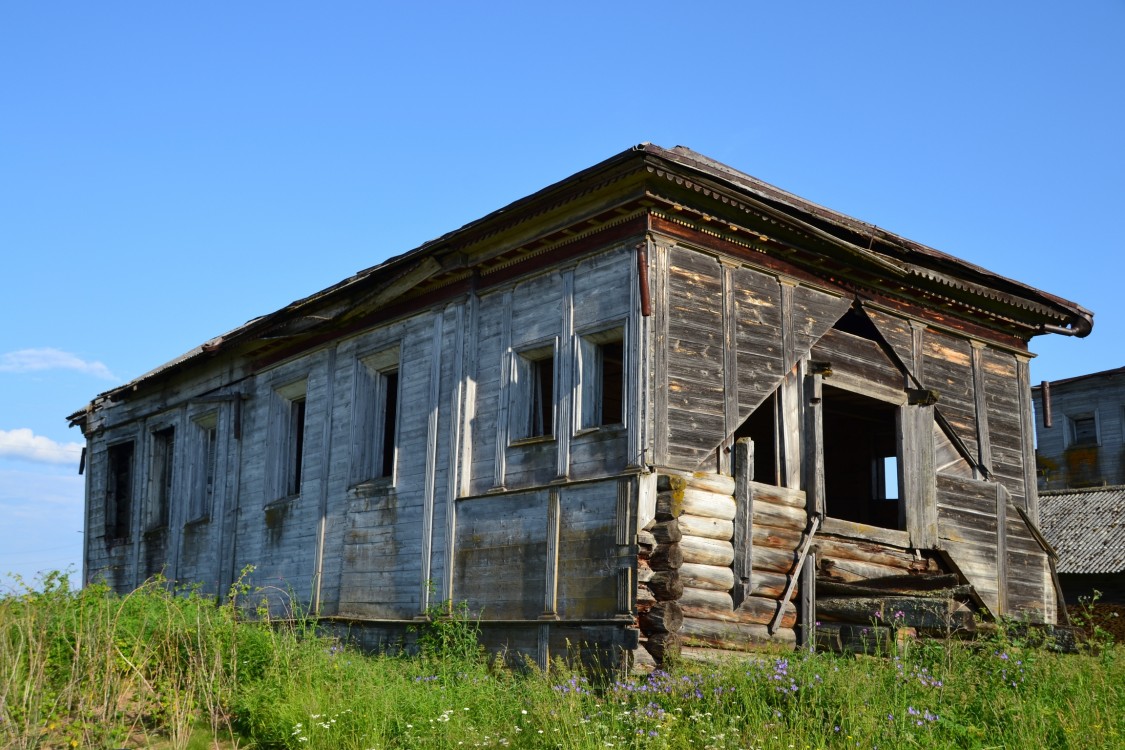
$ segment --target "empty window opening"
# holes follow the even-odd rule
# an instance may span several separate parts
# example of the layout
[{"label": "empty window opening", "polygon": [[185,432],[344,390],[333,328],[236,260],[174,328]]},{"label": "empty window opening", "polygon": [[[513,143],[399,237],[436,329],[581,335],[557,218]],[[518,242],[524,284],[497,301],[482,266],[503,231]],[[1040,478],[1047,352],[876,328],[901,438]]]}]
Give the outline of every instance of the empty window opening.
[{"label": "empty window opening", "polygon": [[514,440],[554,436],[555,420],[555,344],[520,351],[515,358],[512,385],[510,423],[511,436]]},{"label": "empty window opening", "polygon": [[188,520],[197,520],[209,517],[213,506],[217,476],[217,452],[218,442],[217,415],[213,412],[195,420],[193,479],[188,511]]},{"label": "empty window opening", "polygon": [[581,387],[580,397],[581,409],[580,428],[585,429],[624,423],[624,359],[623,328],[584,336],[580,339]]},{"label": "empty window opening", "polygon": [[148,507],[145,527],[146,531],[161,529],[168,525],[172,498],[174,477],[175,433],[174,427],[168,427],[152,433],[152,462],[149,480]]},{"label": "empty window opening", "polygon": [[304,396],[290,401],[289,408],[286,454],[286,496],[298,495],[301,487],[304,446],[304,434],[306,411],[306,400]]},{"label": "empty window opening", "polygon": [[360,359],[358,364],[353,433],[354,454],[352,473],[353,484],[380,479],[394,479],[397,451],[397,430],[400,393],[400,348],[395,346]]},{"label": "empty window opening", "polygon": [[776,392],[771,394],[756,408],[735,432],[734,439],[747,438],[752,439],[754,446],[754,467],[753,480],[765,484],[777,486],[779,473],[777,442],[777,438]]},{"label": "empty window opening", "polygon": [[1092,414],[1087,414],[1070,418],[1072,433],[1072,445],[1098,445],[1098,440],[1096,417]]},{"label": "empty window opening", "polygon": [[107,461],[105,524],[105,537],[109,540],[123,540],[128,538],[130,534],[132,507],[132,487],[134,443],[130,441],[108,447]]},{"label": "empty window opening", "polygon": [[825,385],[822,399],[825,490],[826,513],[831,517],[884,528],[905,529],[904,505],[900,497],[900,458],[898,454],[898,407],[893,404]]},{"label": "empty window opening", "polygon": [[527,433],[527,437],[542,436],[553,434],[554,382],[554,357],[549,357],[532,361],[530,383],[531,391],[529,419]]},{"label": "empty window opening", "polygon": [[397,371],[383,373],[383,406],[381,423],[381,456],[380,465],[376,470],[376,477],[390,477],[393,473],[396,446],[395,435],[397,420],[399,375]]}]

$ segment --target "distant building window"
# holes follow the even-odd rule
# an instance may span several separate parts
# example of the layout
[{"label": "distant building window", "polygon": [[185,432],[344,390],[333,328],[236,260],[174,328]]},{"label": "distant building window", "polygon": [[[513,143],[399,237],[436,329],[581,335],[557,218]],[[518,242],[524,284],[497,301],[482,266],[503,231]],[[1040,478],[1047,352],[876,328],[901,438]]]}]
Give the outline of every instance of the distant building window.
[{"label": "distant building window", "polygon": [[148,484],[149,488],[145,524],[145,531],[151,531],[164,528],[168,525],[174,485],[175,427],[167,427],[152,433],[152,443],[151,466]]},{"label": "distant building window", "polygon": [[554,436],[555,422],[555,349],[553,345],[522,351],[516,356],[514,379],[513,438],[518,439]]},{"label": "distant building window", "polygon": [[1071,439],[1071,444],[1076,446],[1087,445],[1096,445],[1099,443],[1097,431],[1097,424],[1095,414],[1085,414],[1069,418],[1072,430]]},{"label": "distant building window", "polygon": [[106,497],[105,512],[105,538],[111,541],[127,539],[130,535],[132,508],[134,443],[130,441],[110,446],[107,453]]},{"label": "distant building window", "polygon": [[360,359],[357,375],[357,386],[355,404],[354,445],[357,458],[352,479],[356,482],[378,479],[393,479],[396,465],[400,381],[399,372],[399,346]]},{"label": "distant building window", "polygon": [[586,429],[609,425],[616,425],[624,422],[624,332],[621,327],[583,336],[579,339],[580,371],[580,428]]},{"label": "distant building window", "polygon": [[217,477],[218,422],[217,413],[212,412],[194,419],[194,442],[192,460],[193,479],[188,509],[188,520],[197,520],[209,518],[212,512],[216,487]]},{"label": "distant building window", "polygon": [[277,437],[273,444],[275,489],[271,499],[279,499],[299,495],[301,490],[305,449],[306,406],[307,380],[302,380],[276,389],[273,432]]}]

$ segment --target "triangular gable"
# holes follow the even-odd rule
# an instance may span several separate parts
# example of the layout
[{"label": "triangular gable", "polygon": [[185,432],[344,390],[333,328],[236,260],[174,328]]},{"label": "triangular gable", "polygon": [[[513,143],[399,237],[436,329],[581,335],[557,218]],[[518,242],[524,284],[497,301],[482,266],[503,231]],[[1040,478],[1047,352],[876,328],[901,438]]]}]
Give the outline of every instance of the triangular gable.
[{"label": "triangular gable", "polygon": [[915,329],[908,320],[890,314],[865,303],[863,309],[900,360],[915,385],[937,391],[938,401],[935,407],[938,422],[949,431],[947,439],[965,459],[974,464],[977,453],[977,423],[973,380],[971,344],[967,340],[923,326]]}]

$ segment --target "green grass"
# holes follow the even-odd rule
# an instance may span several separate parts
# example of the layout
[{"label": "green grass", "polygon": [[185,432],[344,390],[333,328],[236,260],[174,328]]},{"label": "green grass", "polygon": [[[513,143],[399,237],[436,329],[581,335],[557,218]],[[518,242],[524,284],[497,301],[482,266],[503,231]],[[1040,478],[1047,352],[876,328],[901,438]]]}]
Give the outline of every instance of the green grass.
[{"label": "green grass", "polygon": [[[916,642],[896,656],[851,658],[825,654],[764,654],[742,660],[595,682],[559,663],[546,675],[530,667],[514,673],[473,648],[474,622],[458,616],[419,632],[422,655],[366,656],[318,632],[307,618],[274,623],[246,618],[237,599],[222,606],[156,581],[123,598],[94,585],[74,592],[63,575],[52,574],[38,584],[0,597],[0,748],[473,748],[819,748],[1104,748],[1125,746],[1125,650],[1112,644],[1075,656],[1034,648],[1004,634],[977,643]],[[253,595],[241,590],[243,601],[253,607]]]}]

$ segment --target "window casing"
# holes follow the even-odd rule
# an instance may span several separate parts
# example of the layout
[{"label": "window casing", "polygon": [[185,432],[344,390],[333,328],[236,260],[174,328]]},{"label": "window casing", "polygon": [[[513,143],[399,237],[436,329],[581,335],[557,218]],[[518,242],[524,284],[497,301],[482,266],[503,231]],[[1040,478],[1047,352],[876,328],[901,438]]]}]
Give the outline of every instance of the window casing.
[{"label": "window casing", "polygon": [[623,424],[625,420],[625,369],[624,328],[613,329],[580,336],[578,351],[579,393],[578,428],[582,430]]},{"label": "window casing", "polygon": [[105,538],[110,541],[123,541],[129,538],[131,531],[133,484],[134,442],[128,441],[109,446],[107,453],[105,520]]},{"label": "window casing", "polygon": [[355,460],[353,467],[353,484],[372,480],[393,483],[397,461],[397,438],[400,397],[400,350],[397,346],[360,358],[357,369],[353,439]]},{"label": "window casing", "polygon": [[174,487],[175,448],[175,427],[169,426],[153,432],[151,438],[152,452],[148,487],[145,526],[145,531],[154,531],[168,527]]}]

